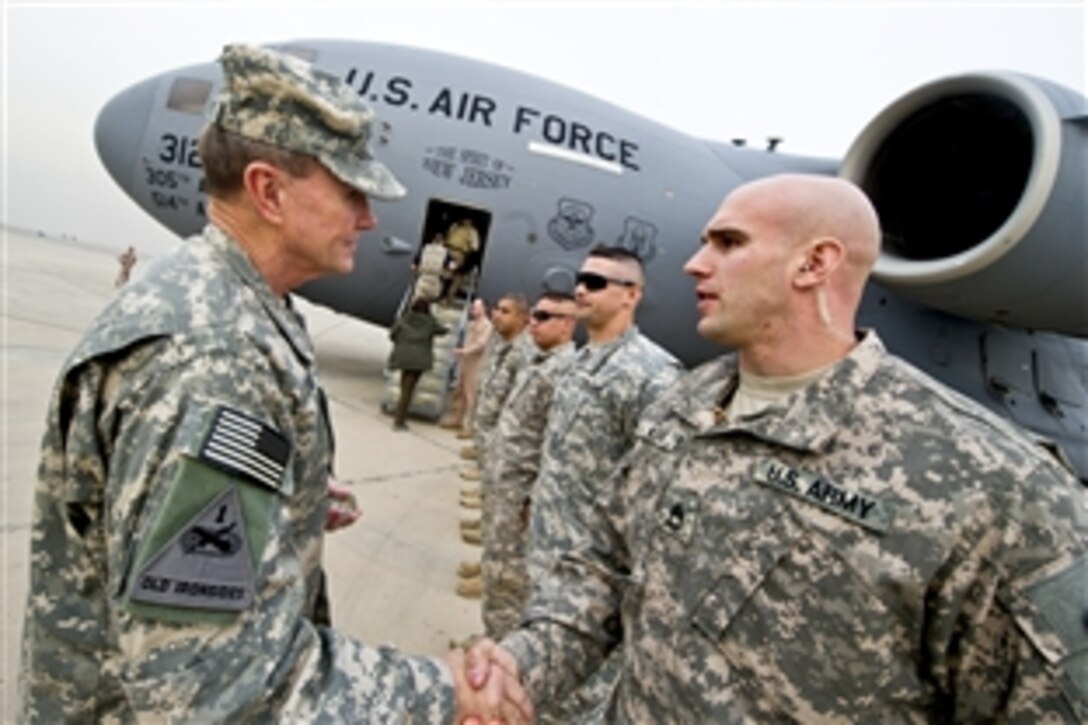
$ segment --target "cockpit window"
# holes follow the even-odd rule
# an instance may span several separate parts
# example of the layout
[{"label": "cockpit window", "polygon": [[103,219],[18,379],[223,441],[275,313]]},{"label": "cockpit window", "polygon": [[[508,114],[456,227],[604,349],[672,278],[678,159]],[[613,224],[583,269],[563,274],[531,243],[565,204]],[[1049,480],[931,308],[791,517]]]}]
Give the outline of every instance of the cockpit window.
[{"label": "cockpit window", "polygon": [[206,103],[210,94],[212,86],[210,81],[199,79],[179,77],[172,84],[166,104],[169,109],[195,115],[203,115]]}]

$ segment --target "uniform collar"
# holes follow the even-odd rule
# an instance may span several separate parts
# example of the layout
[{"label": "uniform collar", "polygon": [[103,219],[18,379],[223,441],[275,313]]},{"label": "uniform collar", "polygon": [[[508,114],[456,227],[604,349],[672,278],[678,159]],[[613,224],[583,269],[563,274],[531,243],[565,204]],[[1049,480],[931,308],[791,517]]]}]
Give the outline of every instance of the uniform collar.
[{"label": "uniform collar", "polygon": [[633,325],[618,337],[600,345],[587,344],[578,351],[578,359],[579,367],[589,372],[595,372],[603,366],[616,351],[638,336],[638,327]]},{"label": "uniform collar", "polygon": [[276,296],[239,243],[222,229],[213,224],[208,224],[204,231],[204,236],[215,253],[223,257],[230,268],[254,294],[260,302],[283,336],[293,348],[300,359],[308,365],[313,365],[315,355],[311,340],[306,332],[302,318],[290,305],[289,298]]},{"label": "uniform collar", "polygon": [[532,360],[534,364],[541,363],[556,355],[562,354],[568,351],[573,351],[574,347],[573,342],[568,342],[555,346],[548,350],[544,350],[536,346]]},{"label": "uniform collar", "polygon": [[834,365],[819,379],[752,416],[707,427],[719,402],[734,390],[738,382],[737,356],[729,355],[696,371],[685,395],[677,400],[671,411],[696,429],[700,438],[742,433],[782,446],[802,451],[821,452],[829,448],[853,411],[855,397],[867,384],[887,352],[876,331],[861,331],[859,341],[846,357]]}]

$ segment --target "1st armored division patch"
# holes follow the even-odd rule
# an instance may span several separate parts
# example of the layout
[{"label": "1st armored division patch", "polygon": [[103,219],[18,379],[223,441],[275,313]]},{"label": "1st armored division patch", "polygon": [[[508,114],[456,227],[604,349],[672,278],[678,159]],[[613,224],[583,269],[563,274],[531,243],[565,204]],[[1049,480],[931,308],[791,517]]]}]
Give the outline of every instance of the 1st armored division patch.
[{"label": "1st armored division patch", "polygon": [[150,531],[141,542],[128,580],[127,607],[136,615],[180,621],[202,621],[223,620],[249,607],[256,597],[256,568],[268,539],[271,510],[279,501],[290,451],[287,441],[279,432],[249,416],[223,406],[215,411],[197,457],[183,456]]},{"label": "1st armored division patch", "polygon": [[254,597],[254,572],[237,487],[231,486],[217,496],[196,516],[178,530],[170,541],[139,570],[133,583],[130,596],[133,601],[176,607],[238,611],[249,607]]}]

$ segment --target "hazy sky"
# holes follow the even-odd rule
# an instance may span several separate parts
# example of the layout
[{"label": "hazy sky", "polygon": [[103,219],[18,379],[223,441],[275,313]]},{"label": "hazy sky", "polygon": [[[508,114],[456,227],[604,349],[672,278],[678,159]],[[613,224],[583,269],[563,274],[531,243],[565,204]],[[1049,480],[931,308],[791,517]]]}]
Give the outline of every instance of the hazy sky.
[{"label": "hazy sky", "polygon": [[99,163],[92,144],[95,115],[111,96],[141,79],[175,67],[214,59],[226,42],[273,42],[304,38],[362,39],[433,48],[502,64],[572,86],[694,135],[720,139],[746,137],[759,144],[769,135],[785,137],[784,152],[839,157],[870,118],[899,95],[932,78],[968,70],[1009,69],[1043,75],[1085,93],[1086,2],[789,2],[672,4],[646,3],[427,3],[121,2],[24,2],[0,0],[3,10],[3,134],[0,140],[0,219],[8,223],[109,245],[166,248],[174,238],[119,191]]}]

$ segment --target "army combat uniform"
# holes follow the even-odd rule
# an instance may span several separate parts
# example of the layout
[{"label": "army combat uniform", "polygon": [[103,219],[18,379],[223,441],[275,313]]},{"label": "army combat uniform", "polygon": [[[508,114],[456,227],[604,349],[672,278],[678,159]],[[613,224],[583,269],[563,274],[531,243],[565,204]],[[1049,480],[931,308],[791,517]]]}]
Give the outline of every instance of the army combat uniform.
[{"label": "army combat uniform", "polygon": [[496,333],[491,334],[483,359],[476,402],[474,436],[474,442],[482,461],[486,456],[489,449],[491,435],[496,427],[505,402],[519,370],[537,349],[535,344],[527,334],[523,332],[508,341]]},{"label": "army combat uniform", "polygon": [[[608,492],[610,477],[617,462],[633,445],[637,423],[644,409],[677,378],[681,370],[674,357],[632,328],[618,338],[600,345],[587,345],[579,350],[556,390],[549,415],[542,458],[531,510],[529,572],[534,587],[541,570],[547,570],[558,557],[578,542],[580,531],[568,525],[567,517],[569,510],[592,510]],[[548,708],[541,708],[542,717],[562,722],[593,720],[613,688],[618,668],[618,653],[591,681],[561,704],[550,698]]]},{"label": "army combat uniform", "polygon": [[526,560],[528,532],[524,517],[540,467],[541,448],[555,386],[574,354],[573,342],[548,350],[537,350],[517,374],[492,437],[493,454],[484,479],[491,483],[487,496],[491,526],[483,528],[483,554],[482,561],[483,589],[482,616],[487,636],[497,640],[517,626],[529,594],[529,581]]},{"label": "army combat uniform", "polygon": [[474,429],[473,433],[480,471],[481,515],[481,534],[491,524],[493,513],[488,504],[488,492],[491,485],[488,475],[490,468],[494,466],[495,451],[492,443],[499,418],[512,388],[518,372],[537,349],[531,338],[524,332],[507,341],[496,333],[492,334],[485,352],[476,402]]},{"label": "army combat uniform", "polygon": [[453,717],[453,684],[438,660],[403,656],[391,649],[369,647],[311,621],[319,584],[331,449],[328,417],[315,374],[313,347],[298,317],[270,289],[239,245],[213,225],[130,285],[107,308],[64,366],[50,406],[32,523],[31,576],[21,661],[22,721],[180,720],[191,721],[444,721]]},{"label": "army combat uniform", "polygon": [[[492,334],[485,351],[476,402],[473,436],[478,455],[478,462],[480,474],[480,530],[482,540],[489,537],[488,531],[495,523],[495,498],[489,494],[494,484],[490,474],[495,469],[497,453],[494,441],[499,419],[519,371],[538,349],[529,335],[523,331],[507,342],[497,333]],[[481,556],[481,575],[484,564],[485,551]]]},{"label": "army combat uniform", "polygon": [[566,511],[581,531],[580,542],[534,591],[525,628],[503,642],[514,652],[534,701],[542,702],[578,682],[623,634],[625,662],[609,720],[620,722],[834,721],[839,722],[1084,722],[1088,681],[1088,554],[1088,516],[1083,488],[1050,455],[1003,421],[888,354],[872,332],[821,378],[753,416],[727,421],[715,410],[737,385],[736,357],[727,355],[690,373],[641,420],[636,446],[617,472],[615,493],[598,508]]}]

